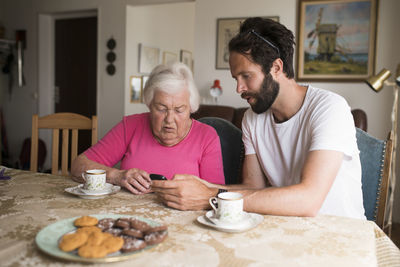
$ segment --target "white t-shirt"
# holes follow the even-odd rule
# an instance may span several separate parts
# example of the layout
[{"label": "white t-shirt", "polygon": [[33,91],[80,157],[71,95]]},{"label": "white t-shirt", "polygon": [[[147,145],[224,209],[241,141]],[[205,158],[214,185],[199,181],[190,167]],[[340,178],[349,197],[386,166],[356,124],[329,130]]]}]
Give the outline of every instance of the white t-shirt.
[{"label": "white t-shirt", "polygon": [[282,123],[275,123],[271,110],[260,114],[254,113],[251,109],[247,110],[244,116],[242,125],[243,135],[243,141],[245,146],[246,154],[256,154],[264,173],[272,186],[281,187],[300,183],[302,169],[308,152],[315,150],[332,150],[344,152],[344,158],[336,178],[321,208],[319,213],[365,219],[361,183],[361,167],[356,139],[356,132],[350,108],[343,97],[328,91],[309,86],[302,107],[292,118]]}]

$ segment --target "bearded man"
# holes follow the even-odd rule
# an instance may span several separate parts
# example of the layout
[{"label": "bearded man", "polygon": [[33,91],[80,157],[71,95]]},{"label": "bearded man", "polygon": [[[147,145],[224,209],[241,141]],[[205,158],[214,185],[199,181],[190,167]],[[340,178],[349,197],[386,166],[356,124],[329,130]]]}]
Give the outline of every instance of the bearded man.
[{"label": "bearded man", "polygon": [[208,199],[225,190],[243,193],[245,211],[265,214],[295,216],[314,216],[318,214],[325,214],[365,219],[361,185],[361,167],[356,139],[356,131],[350,108],[344,98],[329,91],[299,84],[294,79],[293,61],[294,45],[294,34],[283,25],[270,19],[256,18],[249,18],[240,26],[240,31],[229,43],[230,56],[229,61],[231,74],[237,83],[236,92],[250,104],[251,109],[247,110],[242,121],[243,139],[245,147],[245,157],[243,165],[243,184],[222,186],[205,182],[191,175],[176,175],[172,181],[154,181],[152,187],[167,206],[184,210],[209,208]]}]

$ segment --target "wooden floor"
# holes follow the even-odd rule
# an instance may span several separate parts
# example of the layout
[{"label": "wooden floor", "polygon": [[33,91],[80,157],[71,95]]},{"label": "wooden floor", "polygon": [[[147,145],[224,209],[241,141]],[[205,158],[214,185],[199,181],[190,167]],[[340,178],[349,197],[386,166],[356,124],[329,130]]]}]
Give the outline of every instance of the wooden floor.
[{"label": "wooden floor", "polygon": [[393,223],[392,226],[392,230],[391,237],[392,241],[396,244],[396,246],[400,248],[400,223]]}]

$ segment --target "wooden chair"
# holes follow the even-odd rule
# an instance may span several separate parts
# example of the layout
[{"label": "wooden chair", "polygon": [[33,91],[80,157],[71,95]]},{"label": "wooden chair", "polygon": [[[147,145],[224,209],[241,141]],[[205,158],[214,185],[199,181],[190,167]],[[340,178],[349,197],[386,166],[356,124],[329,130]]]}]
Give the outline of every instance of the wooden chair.
[{"label": "wooden chair", "polygon": [[62,175],[69,175],[68,168],[69,138],[69,129],[72,133],[71,142],[71,162],[77,157],[78,149],[78,130],[92,130],[91,142],[93,146],[97,141],[97,116],[92,116],[92,119],[75,113],[57,113],[45,116],[39,118],[37,114],[32,115],[32,130],[31,147],[30,170],[37,172],[38,152],[38,129],[53,129],[52,140],[52,174],[58,174],[59,140],[59,131],[62,130],[62,154],[61,171]]},{"label": "wooden chair", "polygon": [[392,207],[387,206],[389,192],[390,188],[389,187],[390,179],[394,179],[391,175],[391,169],[393,150],[393,132],[390,132],[387,140],[383,140],[377,139],[360,129],[356,127],[356,134],[358,147],[360,151],[360,158],[362,170],[362,183],[363,199],[365,214],[368,220],[375,221],[377,225],[387,233],[390,233],[391,222],[387,215]]}]

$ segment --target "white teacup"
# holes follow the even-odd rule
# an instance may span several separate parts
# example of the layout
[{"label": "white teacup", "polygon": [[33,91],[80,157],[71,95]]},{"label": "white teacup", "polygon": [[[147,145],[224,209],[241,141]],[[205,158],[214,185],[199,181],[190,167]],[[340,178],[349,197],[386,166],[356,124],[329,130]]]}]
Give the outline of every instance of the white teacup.
[{"label": "white teacup", "polygon": [[242,194],[235,192],[224,192],[217,195],[217,197],[213,197],[208,200],[212,208],[214,209],[216,217],[221,223],[236,223],[242,220],[243,216],[243,198]]},{"label": "white teacup", "polygon": [[86,190],[94,191],[103,190],[105,186],[106,182],[106,171],[101,169],[91,169],[93,170],[88,170],[83,173],[82,172],[82,176],[85,181],[83,188]]}]

